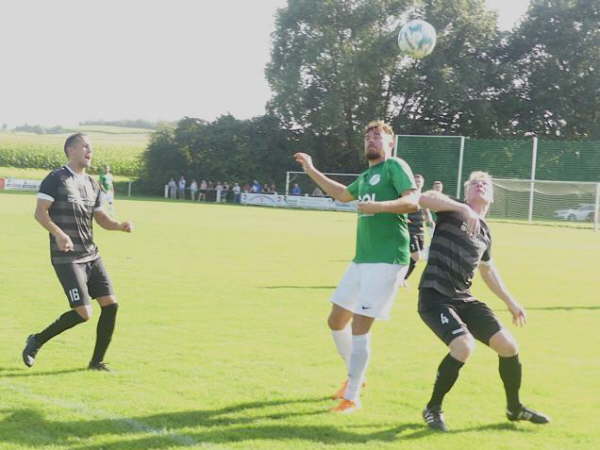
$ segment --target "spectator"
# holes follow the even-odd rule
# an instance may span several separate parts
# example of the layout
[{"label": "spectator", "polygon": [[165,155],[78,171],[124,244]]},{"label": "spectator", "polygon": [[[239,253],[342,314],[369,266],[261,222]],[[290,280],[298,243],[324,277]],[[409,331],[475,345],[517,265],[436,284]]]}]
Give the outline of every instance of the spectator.
[{"label": "spectator", "polygon": [[246,193],[250,193],[251,191],[251,187],[247,182],[242,188],[242,192]]},{"label": "spectator", "polygon": [[241,189],[238,183],[235,183],[232,189],[233,195],[233,202],[236,203],[240,203],[241,197]]},{"label": "spectator", "polygon": [[212,181],[208,181],[207,192],[206,201],[211,202],[213,202],[215,198],[215,189],[214,185]]},{"label": "spectator", "polygon": [[202,179],[204,180],[201,180],[199,190],[198,201],[206,201],[206,197],[207,189],[208,186],[206,180]]},{"label": "spectator", "polygon": [[268,184],[266,182],[263,186],[262,191],[263,193],[270,194],[272,193]]},{"label": "spectator", "polygon": [[230,187],[228,183],[226,181],[223,185],[223,191],[221,197],[221,202],[225,203],[226,202],[228,201],[229,191],[230,193]]},{"label": "spectator", "polygon": [[292,188],[291,193],[291,195],[301,195],[302,192],[301,189],[297,183],[295,183]]},{"label": "spectator", "polygon": [[168,183],[168,186],[169,198],[174,199],[176,199],[177,184],[173,178],[172,177]]},{"label": "spectator", "polygon": [[314,190],[313,190],[311,195],[315,197],[323,197],[324,195],[323,191],[317,186],[316,186]]},{"label": "spectator", "polygon": [[178,195],[179,199],[185,199],[185,195],[186,181],[184,177],[185,176],[181,176],[178,183]]},{"label": "spectator", "polygon": [[273,182],[270,187],[270,192],[273,194],[277,194],[277,191],[276,186]]},{"label": "spectator", "polygon": [[260,193],[262,189],[260,183],[256,180],[254,180],[251,187],[251,192],[254,193]]},{"label": "spectator", "polygon": [[195,201],[196,197],[196,193],[198,192],[198,185],[195,179],[193,179],[190,185],[190,190],[191,200],[194,201]]},{"label": "spectator", "polygon": [[216,196],[215,200],[217,203],[221,202],[221,195],[223,190],[223,186],[220,181],[217,181],[217,183],[215,187]]}]

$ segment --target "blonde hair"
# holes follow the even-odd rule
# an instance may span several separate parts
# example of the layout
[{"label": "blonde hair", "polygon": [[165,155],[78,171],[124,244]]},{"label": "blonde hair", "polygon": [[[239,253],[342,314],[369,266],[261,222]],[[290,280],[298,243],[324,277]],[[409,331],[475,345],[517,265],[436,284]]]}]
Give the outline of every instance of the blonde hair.
[{"label": "blonde hair", "polygon": [[465,198],[467,197],[471,184],[474,181],[483,180],[489,183],[492,196],[493,200],[493,184],[491,175],[487,172],[481,171],[473,171],[469,176],[468,180],[464,184],[464,194]]},{"label": "blonde hair", "polygon": [[390,125],[386,123],[382,120],[374,120],[376,121],[371,121],[366,127],[364,132],[365,136],[366,136],[369,131],[373,129],[378,129],[389,135],[393,137],[395,136],[393,129]]}]

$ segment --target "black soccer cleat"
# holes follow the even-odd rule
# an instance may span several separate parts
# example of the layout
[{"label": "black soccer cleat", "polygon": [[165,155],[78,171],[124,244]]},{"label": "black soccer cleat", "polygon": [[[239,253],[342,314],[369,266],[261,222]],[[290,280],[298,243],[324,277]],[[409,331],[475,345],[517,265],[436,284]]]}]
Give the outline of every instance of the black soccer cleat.
[{"label": "black soccer cleat", "polygon": [[100,361],[102,362],[90,362],[88,366],[88,370],[98,371],[111,372],[111,370],[107,365],[107,363]]},{"label": "black soccer cleat", "polygon": [[550,422],[550,418],[543,414],[521,405],[520,409],[515,412],[507,408],[506,414],[507,418],[511,421],[528,421],[535,424],[545,424]]},{"label": "black soccer cleat", "polygon": [[444,418],[442,411],[438,408],[430,408],[426,407],[422,412],[422,416],[424,420],[430,429],[443,432],[447,432],[448,430]]},{"label": "black soccer cleat", "polygon": [[35,337],[36,336],[32,334],[27,337],[26,342],[25,348],[24,348],[22,353],[22,357],[24,364],[28,367],[32,367],[35,362],[35,358],[41,346],[40,346]]}]

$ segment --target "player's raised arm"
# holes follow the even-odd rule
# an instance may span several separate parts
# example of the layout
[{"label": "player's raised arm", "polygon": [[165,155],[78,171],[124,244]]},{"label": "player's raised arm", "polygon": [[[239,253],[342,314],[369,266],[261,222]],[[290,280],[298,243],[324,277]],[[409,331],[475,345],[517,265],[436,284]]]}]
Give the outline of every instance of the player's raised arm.
[{"label": "player's raised arm", "polygon": [[411,213],[418,210],[419,195],[418,190],[413,189],[402,192],[402,196],[395,200],[383,201],[373,201],[360,202],[358,205],[358,211],[364,214],[370,214],[385,213],[400,214]]},{"label": "player's raised arm", "polygon": [[94,212],[94,218],[96,221],[102,228],[113,231],[133,232],[133,225],[130,221],[119,222],[115,220],[107,214],[101,209],[99,209]]},{"label": "player's raised arm", "polygon": [[344,185],[331,179],[315,168],[312,161],[312,157],[305,153],[299,152],[294,155],[295,160],[302,165],[304,172],[328,195],[338,201],[343,202],[348,202],[355,199],[350,193]]},{"label": "player's raised arm", "polygon": [[506,304],[513,317],[513,323],[518,326],[523,326],[526,322],[526,313],[524,308],[515,300],[506,287],[497,269],[491,260],[488,262],[481,262],[479,266],[479,271],[485,283],[492,292]]},{"label": "player's raised arm", "polygon": [[479,221],[480,217],[469,205],[456,201],[445,195],[439,192],[431,190],[421,194],[419,200],[419,204],[421,208],[425,208],[436,211],[451,211],[459,213],[465,217],[469,233],[475,235],[479,233],[480,225]]}]

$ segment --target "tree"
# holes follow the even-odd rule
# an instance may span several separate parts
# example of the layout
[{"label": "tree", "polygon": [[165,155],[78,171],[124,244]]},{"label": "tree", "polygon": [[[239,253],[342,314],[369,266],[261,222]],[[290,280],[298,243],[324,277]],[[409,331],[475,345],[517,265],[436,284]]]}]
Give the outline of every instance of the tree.
[{"label": "tree", "polygon": [[302,144],[311,150],[319,164],[330,170],[358,168],[362,154],[361,130],[369,120],[385,117],[389,95],[386,99],[390,73],[396,62],[395,31],[398,27],[398,17],[413,2],[409,0],[299,0],[288,2],[288,7],[280,10],[277,15],[270,63],[267,65],[266,74],[274,94],[267,107],[289,129],[296,129],[302,131]]},{"label": "tree", "polygon": [[507,61],[514,71],[511,88],[509,92],[511,116],[510,120],[513,133],[532,132],[542,136],[570,138],[587,138],[600,139],[600,5],[597,0],[532,0],[527,16],[513,35],[507,48]]}]

